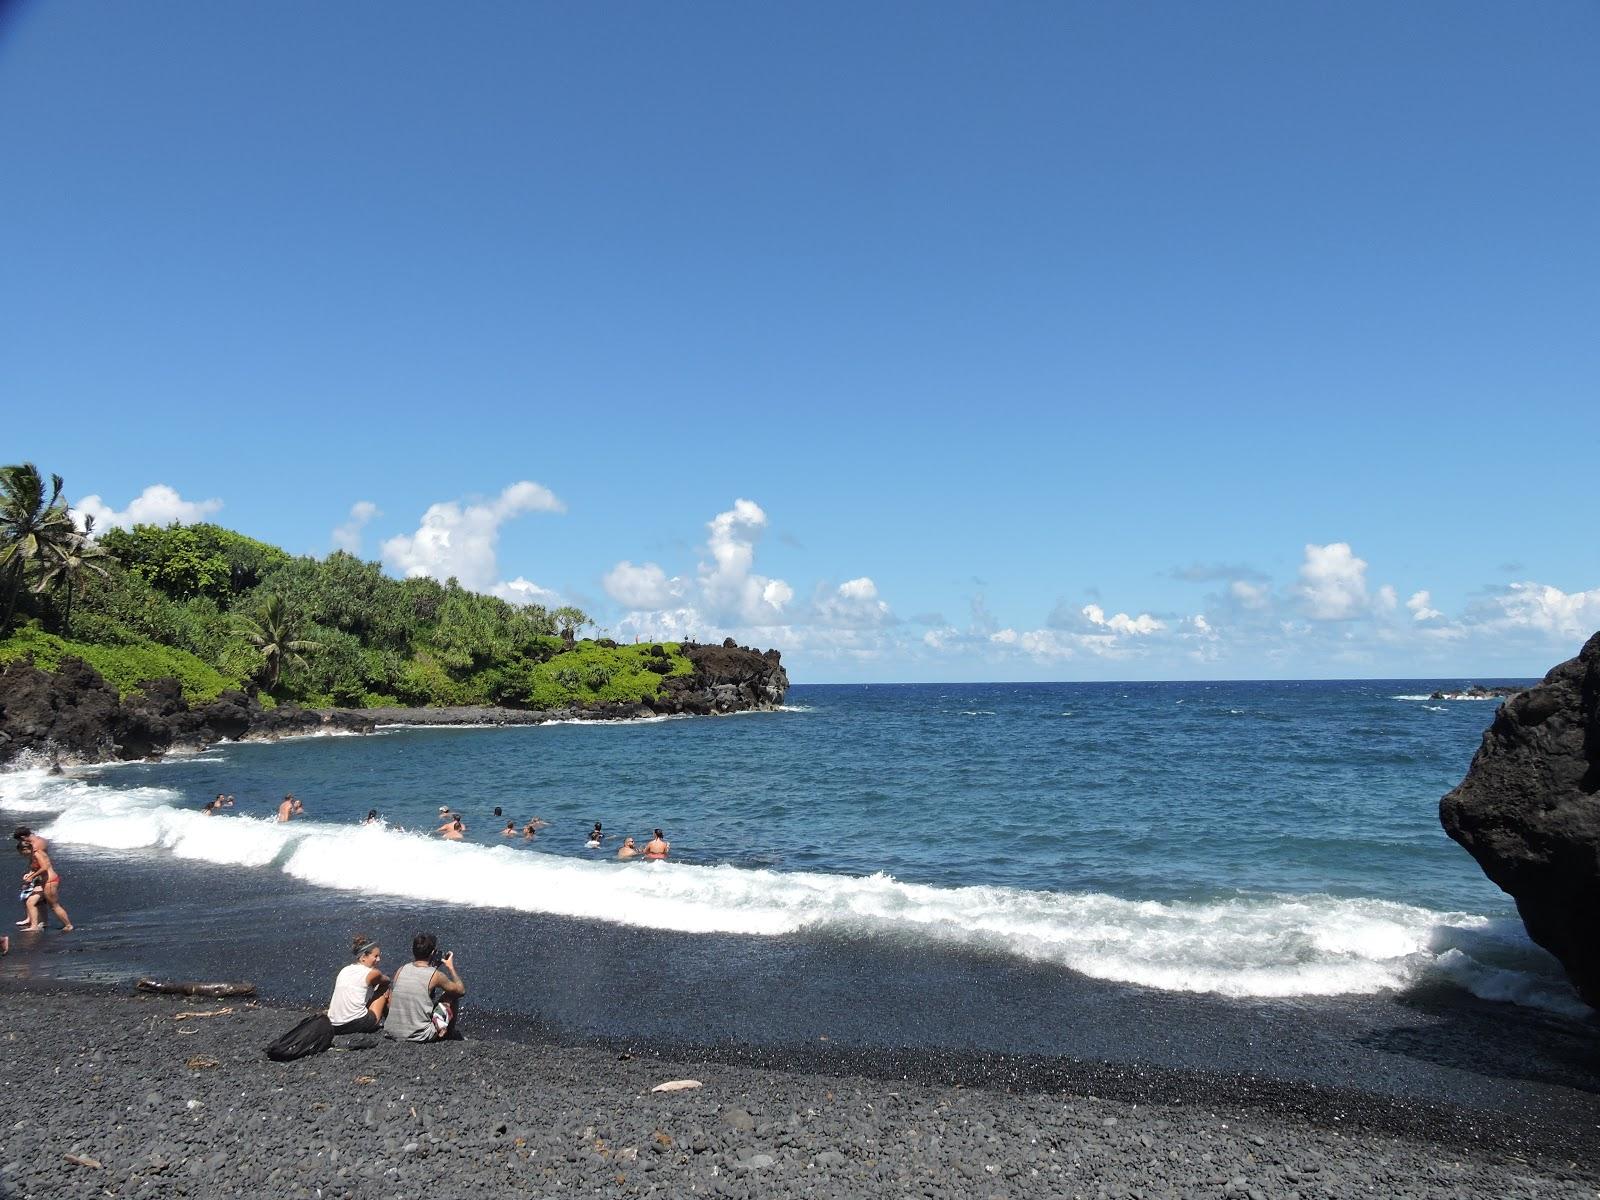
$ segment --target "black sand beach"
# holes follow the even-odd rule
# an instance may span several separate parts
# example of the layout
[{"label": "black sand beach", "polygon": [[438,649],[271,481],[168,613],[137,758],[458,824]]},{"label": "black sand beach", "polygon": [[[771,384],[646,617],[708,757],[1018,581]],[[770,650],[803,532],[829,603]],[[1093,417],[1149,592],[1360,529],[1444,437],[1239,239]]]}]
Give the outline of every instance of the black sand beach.
[{"label": "black sand beach", "polygon": [[[1533,1153],[1512,1143],[1454,1145],[1231,1103],[1142,1104],[1100,1097],[1069,1086],[1007,1088],[749,1067],[606,1049],[536,1045],[493,1039],[425,1046],[362,1038],[315,1058],[280,1065],[265,1060],[260,1049],[299,1016],[295,1012],[238,1003],[54,992],[6,992],[0,1026],[0,1087],[7,1098],[0,1194],[22,1200],[62,1196],[503,1197],[583,1192],[602,1195],[857,1196],[886,1193],[928,1196],[1589,1197],[1600,1187],[1590,1160]],[[699,1080],[699,1088],[654,1094],[655,1085],[679,1079]]]},{"label": "black sand beach", "polygon": [[[439,1195],[532,1195],[582,1188],[607,1194],[926,1195],[1599,1196],[1600,1066],[1590,1024],[1451,994],[1245,1003],[1117,986],[1006,958],[822,939],[673,934],[465,907],[369,901],[301,886],[273,872],[238,871],[136,852],[76,861],[71,902],[79,933],[20,936],[1,966],[0,1195]],[[350,932],[360,927],[385,941],[391,967],[414,928],[433,928],[459,955],[470,990],[463,1046],[374,1046],[279,1067],[261,1049],[299,1017],[323,1005]],[[252,979],[269,1005],[186,1022],[173,1017],[230,1005],[129,997],[129,981],[141,975]],[[681,1076],[702,1080],[704,1088],[663,1098],[647,1088]]]}]

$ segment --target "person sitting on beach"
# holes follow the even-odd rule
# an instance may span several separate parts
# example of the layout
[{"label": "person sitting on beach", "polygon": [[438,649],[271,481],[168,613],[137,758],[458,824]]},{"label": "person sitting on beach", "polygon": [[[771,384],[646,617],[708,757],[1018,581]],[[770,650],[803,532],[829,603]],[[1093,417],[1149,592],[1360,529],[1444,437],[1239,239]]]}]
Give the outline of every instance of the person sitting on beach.
[{"label": "person sitting on beach", "polygon": [[342,968],[336,978],[327,1013],[335,1035],[376,1032],[383,1023],[390,996],[388,989],[392,981],[378,969],[382,948],[365,936],[357,934],[352,941],[353,962]]},{"label": "person sitting on beach", "polygon": [[507,820],[505,827],[502,831],[501,836],[509,838],[517,836],[517,830],[514,820]]},{"label": "person sitting on beach", "polygon": [[26,931],[38,931],[45,928],[44,908],[48,904],[51,910],[60,921],[64,932],[71,932],[74,927],[67,912],[60,902],[59,895],[60,874],[55,868],[45,848],[45,839],[35,837],[25,828],[13,835],[17,842],[18,852],[29,859],[29,868],[22,876],[25,892],[25,907],[29,919],[21,926]]},{"label": "person sitting on beach", "polygon": [[465,828],[463,821],[458,815],[453,815],[437,832],[446,840],[458,841],[463,839]]},{"label": "person sitting on beach", "polygon": [[670,843],[665,840],[661,828],[655,828],[653,839],[644,846],[643,854],[646,859],[655,860],[666,859],[670,851]]},{"label": "person sitting on beach", "polygon": [[631,836],[626,836],[615,857],[619,859],[631,859],[638,856],[639,852],[635,845],[635,839]]},{"label": "person sitting on beach", "polygon": [[393,1038],[418,1042],[426,1042],[459,1037],[456,1028],[460,997],[465,996],[466,988],[455,967],[452,952],[435,961],[438,940],[430,933],[417,933],[412,942],[413,960],[396,970],[390,994],[386,1031]]},{"label": "person sitting on beach", "polygon": [[604,836],[601,822],[597,821],[588,836],[585,846],[592,849],[600,848]]}]

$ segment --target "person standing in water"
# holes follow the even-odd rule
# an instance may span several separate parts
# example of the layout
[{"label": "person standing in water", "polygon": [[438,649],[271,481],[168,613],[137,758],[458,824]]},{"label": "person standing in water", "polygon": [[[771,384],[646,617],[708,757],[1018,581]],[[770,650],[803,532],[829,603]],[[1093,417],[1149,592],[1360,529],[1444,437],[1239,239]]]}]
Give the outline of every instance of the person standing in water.
[{"label": "person standing in water", "polygon": [[43,839],[35,839],[30,831],[22,830],[16,837],[19,852],[29,859],[29,869],[22,874],[23,884],[34,888],[26,902],[29,920],[23,927],[24,931],[37,931],[45,928],[44,908],[47,904],[61,923],[64,932],[71,932],[74,927],[67,912],[60,902],[59,889],[61,878],[44,847]]},{"label": "person standing in water", "polygon": [[296,816],[304,815],[303,803],[291,794],[287,794],[278,807],[276,820],[280,823],[286,823]]},{"label": "person standing in water", "polygon": [[663,832],[660,828],[655,828],[653,839],[644,846],[643,854],[646,859],[653,860],[661,860],[666,859],[670,851],[670,843],[664,839]]},{"label": "person standing in water", "polygon": [[602,844],[604,835],[601,822],[597,821],[588,836],[586,843],[586,848],[600,848]]},{"label": "person standing in water", "polygon": [[635,844],[635,839],[631,836],[627,836],[618,851],[616,857],[620,860],[632,859],[638,856],[639,852]]}]

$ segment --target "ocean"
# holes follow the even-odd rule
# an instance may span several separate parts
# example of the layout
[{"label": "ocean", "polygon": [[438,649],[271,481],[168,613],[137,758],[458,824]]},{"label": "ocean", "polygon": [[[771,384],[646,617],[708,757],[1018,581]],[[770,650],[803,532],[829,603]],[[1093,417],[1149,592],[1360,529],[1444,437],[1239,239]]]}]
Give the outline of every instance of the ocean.
[{"label": "ocean", "polygon": [[[62,778],[27,769],[0,776],[0,807],[49,836],[68,879],[63,895],[87,920],[84,941],[140,912],[154,925],[185,919],[185,881],[219,867],[231,890],[269,887],[315,927],[349,934],[341,909],[363,902],[648,933],[716,937],[745,955],[764,942],[848,944],[854,953],[957,957],[1062,970],[1090,981],[1231,999],[1363,996],[1428,986],[1575,1017],[1587,1014],[1551,958],[1529,942],[1510,902],[1439,829],[1437,799],[1459,781],[1496,704],[1426,698],[1461,681],[1397,681],[794,686],[784,711],[706,718],[494,728],[386,728],[373,735],[223,745],[191,758],[80,769]],[[644,842],[658,825],[674,845],[668,864],[615,861],[622,835]],[[101,905],[75,881],[86,869],[118,895],[148,874],[158,893]],[[136,945],[55,969],[138,969]],[[468,839],[448,844],[433,834],[441,805],[464,815]],[[278,799],[291,790],[305,802],[308,816],[280,826],[270,819]],[[199,807],[219,791],[238,796],[236,809],[208,818]],[[499,835],[537,815],[548,823],[533,840]],[[593,821],[608,831],[602,851],[583,848]]]}]

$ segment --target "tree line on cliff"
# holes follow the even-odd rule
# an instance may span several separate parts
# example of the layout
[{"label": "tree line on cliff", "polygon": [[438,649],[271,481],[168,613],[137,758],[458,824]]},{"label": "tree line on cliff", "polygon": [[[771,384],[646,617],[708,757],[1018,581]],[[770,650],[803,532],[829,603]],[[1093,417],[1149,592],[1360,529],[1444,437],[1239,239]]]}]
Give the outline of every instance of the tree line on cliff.
[{"label": "tree line on cliff", "polygon": [[300,556],[214,524],[138,525],[99,532],[75,522],[59,475],[46,478],[30,463],[0,467],[0,662],[27,656],[46,670],[68,657],[82,657],[124,693],[153,677],[176,677],[191,700],[206,700],[235,687],[257,694],[266,702],[292,701],[311,707],[475,705],[552,709],[606,702],[648,702],[666,677],[691,674],[694,668],[678,644],[620,646],[608,639],[576,638],[592,622],[582,610],[511,603],[430,578],[391,579],[377,565],[341,551],[319,558]]}]

